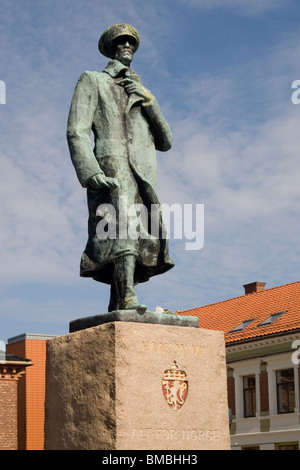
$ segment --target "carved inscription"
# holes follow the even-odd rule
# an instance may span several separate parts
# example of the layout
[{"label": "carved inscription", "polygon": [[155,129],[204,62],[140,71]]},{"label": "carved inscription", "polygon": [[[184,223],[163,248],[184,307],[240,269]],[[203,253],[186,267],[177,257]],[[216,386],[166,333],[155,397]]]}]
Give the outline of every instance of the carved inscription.
[{"label": "carved inscription", "polygon": [[132,439],[139,440],[155,439],[164,440],[178,440],[203,441],[220,441],[220,431],[213,429],[209,430],[201,429],[176,429],[156,428],[152,428],[148,427],[150,428],[133,429],[132,435]]},{"label": "carved inscription", "polygon": [[142,353],[163,353],[161,354],[167,353],[188,355],[199,356],[203,356],[205,353],[205,347],[202,345],[187,344],[175,343],[162,343],[146,341],[142,341],[141,348]]}]

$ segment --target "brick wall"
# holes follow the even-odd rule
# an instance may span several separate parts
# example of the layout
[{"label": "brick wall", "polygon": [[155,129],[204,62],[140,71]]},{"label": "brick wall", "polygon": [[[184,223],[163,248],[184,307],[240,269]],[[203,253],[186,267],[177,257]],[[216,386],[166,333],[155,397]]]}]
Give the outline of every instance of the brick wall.
[{"label": "brick wall", "polygon": [[36,340],[26,339],[26,357],[30,358],[34,365],[26,370],[26,450],[44,450],[44,413],[45,391],[45,374],[46,352],[46,341],[40,340]]},{"label": "brick wall", "polygon": [[228,395],[228,406],[232,411],[232,415],[234,415],[236,414],[235,403],[235,383],[234,378],[229,372],[227,381]]},{"label": "brick wall", "polygon": [[[17,393],[18,401],[18,450],[26,450],[26,379],[24,374],[19,380]],[[14,354],[21,357],[26,357],[25,352],[25,348],[20,342],[12,345],[7,345],[6,348],[7,352]]]},{"label": "brick wall", "polygon": [[17,450],[18,448],[17,416],[17,380],[12,378],[9,376],[0,376],[0,450]]},{"label": "brick wall", "polygon": [[46,341],[37,335],[37,339],[32,339],[36,336],[26,334],[24,338],[8,344],[6,348],[8,352],[30,359],[33,365],[26,369],[26,374],[20,379],[18,388],[19,410],[19,450],[44,450],[44,411],[45,389],[45,373],[46,351]]},{"label": "brick wall", "polygon": [[269,404],[268,385],[268,375],[267,371],[261,371],[260,376],[260,400],[261,412],[268,412],[269,410]]}]

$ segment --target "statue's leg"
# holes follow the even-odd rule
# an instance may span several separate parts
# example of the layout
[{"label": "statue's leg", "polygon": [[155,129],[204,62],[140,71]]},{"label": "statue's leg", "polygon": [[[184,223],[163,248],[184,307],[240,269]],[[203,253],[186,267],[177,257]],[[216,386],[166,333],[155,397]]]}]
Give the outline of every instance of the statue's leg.
[{"label": "statue's leg", "polygon": [[113,270],[113,278],[111,286],[111,293],[110,302],[108,310],[110,311],[117,310],[131,310],[146,311],[146,306],[139,303],[136,293],[135,268],[136,258],[132,255],[128,255],[115,260]]}]

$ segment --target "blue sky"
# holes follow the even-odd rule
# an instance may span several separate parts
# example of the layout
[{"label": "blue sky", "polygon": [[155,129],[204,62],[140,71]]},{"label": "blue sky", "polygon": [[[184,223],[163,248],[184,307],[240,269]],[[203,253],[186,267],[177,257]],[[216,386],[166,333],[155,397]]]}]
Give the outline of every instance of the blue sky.
[{"label": "blue sky", "polygon": [[128,22],[138,29],[142,40],[131,67],[141,76],[143,84],[154,93],[173,131],[173,148],[167,153],[158,153],[158,193],[162,202],[169,204],[205,204],[205,239],[203,249],[196,251],[185,250],[186,240],[170,240],[170,250],[176,265],[170,272],[138,287],[139,299],[152,310],[158,305],[173,311],[189,309],[244,294],[242,284],[263,280],[268,288],[299,280],[299,236],[300,170],[299,145],[300,107],[292,103],[292,82],[300,78],[299,2],[295,0],[155,0],[148,2],[137,0],[1,0],[0,37],[0,79],[6,84],[6,104],[0,104],[0,212],[1,216],[0,249],[0,341],[22,333],[66,334],[70,320],[106,312],[109,295],[107,286],[79,277],[79,261],[86,242],[87,230],[87,213],[85,192],[78,183],[70,160],[65,136],[68,111],[77,79],[84,70],[103,70],[108,61],[98,53],[97,45],[100,35],[108,26],[117,22]]}]

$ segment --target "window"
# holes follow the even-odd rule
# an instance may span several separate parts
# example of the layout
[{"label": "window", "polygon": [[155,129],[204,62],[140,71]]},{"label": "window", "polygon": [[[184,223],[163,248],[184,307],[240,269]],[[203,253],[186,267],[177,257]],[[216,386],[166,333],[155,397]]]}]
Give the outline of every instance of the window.
[{"label": "window", "polygon": [[229,332],[231,333],[241,331],[249,324],[255,320],[256,319],[249,319],[251,320],[246,320],[244,321],[236,327]]},{"label": "window", "polygon": [[297,442],[293,443],[287,444],[278,444],[278,450],[299,450],[299,446]]},{"label": "window", "polygon": [[243,377],[243,389],[244,411],[244,417],[255,417],[256,415],[256,394],[255,381],[255,377],[254,375],[252,376],[247,376]]},{"label": "window", "polygon": [[295,397],[294,374],[294,369],[285,369],[283,370],[276,371],[277,396],[277,409],[278,413],[290,413],[294,412],[295,406]]},{"label": "window", "polygon": [[257,327],[269,325],[275,321],[279,318],[284,314],[287,312],[285,311],[280,311],[282,312],[278,312],[271,315],[256,326],[259,326]]}]

